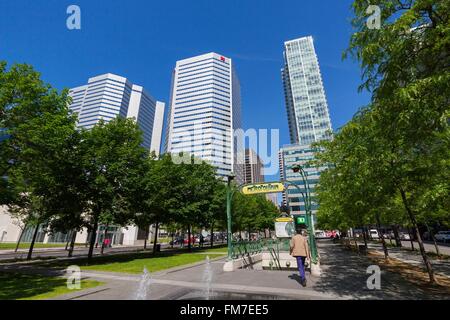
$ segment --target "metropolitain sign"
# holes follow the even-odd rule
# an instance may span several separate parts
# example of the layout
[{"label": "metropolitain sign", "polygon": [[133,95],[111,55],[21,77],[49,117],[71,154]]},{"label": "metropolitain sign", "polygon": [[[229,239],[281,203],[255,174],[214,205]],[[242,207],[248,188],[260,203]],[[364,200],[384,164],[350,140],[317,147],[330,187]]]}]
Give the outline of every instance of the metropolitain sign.
[{"label": "metropolitain sign", "polygon": [[269,193],[277,193],[282,192],[286,189],[283,183],[275,182],[277,183],[266,183],[247,185],[243,187],[242,188],[242,193],[246,195],[251,195]]}]

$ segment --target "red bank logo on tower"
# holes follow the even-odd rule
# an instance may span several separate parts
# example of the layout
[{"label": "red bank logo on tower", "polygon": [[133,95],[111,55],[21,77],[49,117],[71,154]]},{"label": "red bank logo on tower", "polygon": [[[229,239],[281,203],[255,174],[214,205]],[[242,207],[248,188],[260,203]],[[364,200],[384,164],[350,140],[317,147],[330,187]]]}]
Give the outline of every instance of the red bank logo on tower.
[{"label": "red bank logo on tower", "polygon": [[226,62],[226,58],[222,56],[220,58],[221,61]]}]

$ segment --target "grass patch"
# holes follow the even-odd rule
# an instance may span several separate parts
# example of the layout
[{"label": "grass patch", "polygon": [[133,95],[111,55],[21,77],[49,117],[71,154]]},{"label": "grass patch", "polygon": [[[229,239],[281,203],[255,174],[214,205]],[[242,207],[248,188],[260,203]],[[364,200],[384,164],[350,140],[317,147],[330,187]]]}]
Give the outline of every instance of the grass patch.
[{"label": "grass patch", "polygon": [[69,290],[67,287],[67,283],[65,278],[36,275],[30,275],[15,273],[5,273],[0,272],[0,300],[39,300],[53,298],[58,296],[76,291],[80,291],[102,285],[103,283],[97,281],[87,280],[81,280],[81,290]]},{"label": "grass patch", "polygon": [[[128,261],[114,262],[99,264],[95,264],[87,266],[81,266],[82,270],[92,270],[99,271],[114,272],[138,274],[142,273],[145,267],[150,272],[155,272],[202,261],[206,259],[206,255],[191,253],[192,254],[182,253],[180,254],[174,254],[169,256],[165,255],[159,255],[146,258],[139,258]],[[210,255],[210,258],[216,258],[221,255]]]},{"label": "grass patch", "polygon": [[216,248],[205,250],[193,250],[191,253],[184,249],[158,253],[154,256],[151,251],[124,254],[97,256],[93,258],[90,265],[86,258],[77,259],[68,261],[49,261],[35,263],[40,266],[50,268],[63,269],[70,265],[76,265],[80,266],[82,270],[87,270],[113,272],[139,274],[146,268],[151,272],[155,272],[176,267],[198,262],[205,260],[208,254],[211,259],[226,256],[215,252],[223,252],[224,248]]},{"label": "grass patch", "polygon": [[[45,248],[64,248],[66,244],[60,244],[50,243],[52,244],[35,243],[34,248],[34,249]],[[0,250],[14,250],[16,247],[16,243],[0,243]],[[19,249],[29,249],[30,245],[30,243],[22,243],[19,245]]]}]

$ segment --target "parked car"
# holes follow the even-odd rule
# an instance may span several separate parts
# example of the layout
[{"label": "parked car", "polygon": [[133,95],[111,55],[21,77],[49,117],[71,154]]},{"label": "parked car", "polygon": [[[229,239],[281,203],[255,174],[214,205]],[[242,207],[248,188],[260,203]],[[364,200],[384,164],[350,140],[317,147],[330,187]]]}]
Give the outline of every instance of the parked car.
[{"label": "parked car", "polygon": [[[190,242],[192,245],[195,244],[197,240],[196,237],[192,236],[191,235],[191,240]],[[184,245],[189,245],[189,241],[188,238],[185,238],[184,241]]]},{"label": "parked car", "polygon": [[326,233],[325,231],[320,230],[316,230],[315,233],[315,238],[318,239],[327,239],[329,238]]},{"label": "parked car", "polygon": [[173,241],[169,241],[171,242],[168,244],[173,245],[177,245],[182,244],[180,243],[184,240],[180,237],[175,237]]},{"label": "parked car", "polygon": [[374,240],[378,240],[380,237],[378,231],[379,230],[374,229],[370,229],[372,230],[369,230],[370,237]]},{"label": "parked car", "polygon": [[401,240],[403,240],[407,241],[411,240],[411,238],[409,234],[407,233],[399,233],[399,236]]},{"label": "parked car", "polygon": [[439,231],[435,236],[436,241],[442,242],[447,243],[445,242],[450,242],[450,231]]}]

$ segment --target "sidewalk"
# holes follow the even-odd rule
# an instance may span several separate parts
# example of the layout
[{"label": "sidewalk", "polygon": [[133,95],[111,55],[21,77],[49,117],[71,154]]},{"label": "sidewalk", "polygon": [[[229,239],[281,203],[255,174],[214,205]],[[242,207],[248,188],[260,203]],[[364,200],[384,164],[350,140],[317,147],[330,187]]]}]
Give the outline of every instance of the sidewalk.
[{"label": "sidewalk", "polygon": [[[319,242],[319,249],[322,259],[322,277],[314,278],[307,274],[308,286],[304,289],[299,283],[297,274],[291,271],[270,271],[240,270],[230,273],[223,272],[224,259],[211,262],[212,276],[211,288],[218,299],[294,299],[298,300],[347,299],[450,299],[450,296],[443,296],[439,293],[427,291],[407,281],[397,273],[382,271],[382,291],[372,291],[368,289],[366,283],[369,276],[366,272],[368,266],[372,264],[371,260],[364,256],[360,256],[344,249],[340,245]],[[152,275],[148,298],[156,300],[163,299],[204,299],[206,284],[203,280],[205,271],[205,263],[198,263],[192,266],[163,271]],[[91,300],[134,299],[139,286],[140,276],[90,271],[83,273],[84,277],[106,282],[106,285],[79,293],[59,297],[58,299]]]},{"label": "sidewalk", "polygon": [[[389,257],[394,258],[405,263],[422,268],[424,268],[424,264],[423,259],[420,253],[421,252],[409,250],[404,247],[402,248],[388,248]],[[429,257],[430,261],[435,272],[444,276],[450,278],[450,260],[440,260],[436,258]],[[374,250],[384,255],[384,252],[381,244],[368,243],[368,249]]]},{"label": "sidewalk", "polygon": [[[322,276],[318,278],[313,277],[307,272],[308,287],[304,288],[300,285],[297,273],[290,271],[238,270],[230,273],[223,272],[224,258],[211,261],[212,278],[211,287],[213,294],[212,299],[280,300],[285,299],[310,300],[335,299],[339,300],[356,299],[386,299],[390,300],[423,299],[450,299],[450,295],[446,295],[419,285],[407,280],[400,273],[387,271],[382,268],[381,281],[381,290],[375,291],[367,289],[367,280],[370,275],[366,273],[368,266],[373,265],[373,261],[368,258],[345,249],[341,245],[328,242],[319,242],[319,250],[321,257]],[[205,281],[206,263],[201,262],[152,274],[147,298],[151,300],[183,300],[190,299],[197,300],[205,299],[207,285]],[[56,299],[60,300],[135,300],[141,279],[139,275],[90,271],[82,272],[82,278],[98,280],[105,283],[103,286],[61,296]],[[61,275],[64,271],[38,269],[29,265],[11,265],[9,266],[0,266],[0,271],[32,272],[57,275]]]}]

